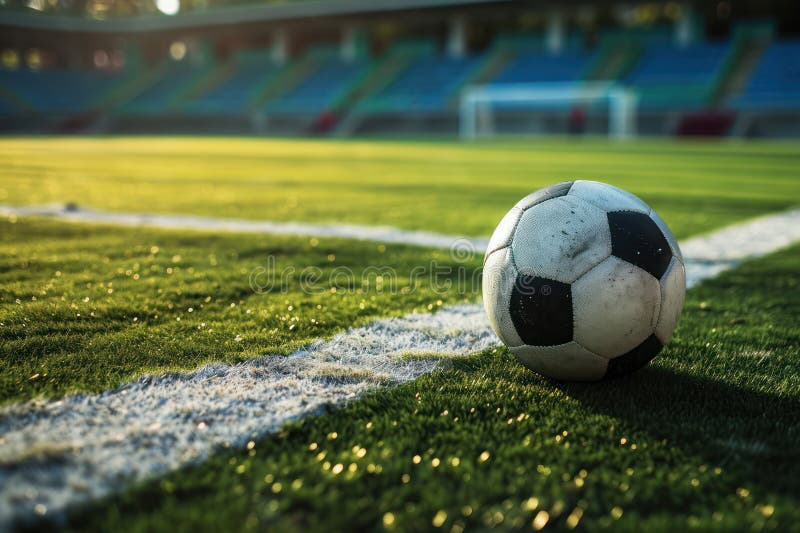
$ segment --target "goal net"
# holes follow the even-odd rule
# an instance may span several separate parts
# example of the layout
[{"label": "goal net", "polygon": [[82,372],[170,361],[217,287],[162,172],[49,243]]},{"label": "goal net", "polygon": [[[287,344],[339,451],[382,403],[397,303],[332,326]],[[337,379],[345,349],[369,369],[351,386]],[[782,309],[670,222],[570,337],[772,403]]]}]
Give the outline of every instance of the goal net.
[{"label": "goal net", "polygon": [[499,116],[518,117],[523,114],[561,117],[561,123],[585,123],[587,112],[607,114],[607,131],[611,137],[625,138],[636,134],[636,118],[637,96],[635,92],[612,83],[597,82],[581,84],[546,83],[489,85],[468,87],[461,93],[459,116],[459,128],[461,137],[466,139],[490,136],[500,133],[502,128],[497,124]]}]

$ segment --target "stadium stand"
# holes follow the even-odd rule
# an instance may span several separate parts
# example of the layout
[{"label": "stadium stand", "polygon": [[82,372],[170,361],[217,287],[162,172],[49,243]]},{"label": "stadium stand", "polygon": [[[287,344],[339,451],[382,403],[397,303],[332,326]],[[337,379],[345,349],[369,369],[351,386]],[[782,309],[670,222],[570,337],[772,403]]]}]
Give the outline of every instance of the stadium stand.
[{"label": "stadium stand", "polygon": [[[268,23],[239,26],[241,35],[218,29],[206,27],[189,18],[159,19],[156,26],[184,31],[161,34],[150,26],[110,39],[107,26],[92,39],[97,20],[65,21],[77,25],[67,54],[44,17],[29,29],[41,39],[35,47],[17,46],[11,33],[0,39],[0,114],[5,132],[24,127],[25,131],[216,132],[271,134],[452,134],[458,130],[458,97],[467,85],[546,85],[571,89],[585,82],[612,82],[631,89],[635,127],[640,135],[703,131],[716,135],[800,135],[800,41],[778,37],[778,18],[729,21],[725,33],[704,22],[701,11],[670,8],[653,21],[610,21],[595,17],[595,25],[573,25],[574,9],[563,8],[560,26],[547,13],[537,19],[538,31],[520,31],[507,22],[522,8],[508,5],[509,18],[476,32],[482,13],[443,5],[427,14],[408,8],[405,23],[387,14],[385,26],[348,19],[316,17],[313,30],[302,31],[279,17]],[[609,101],[543,98],[535,96],[512,103],[492,103],[481,118],[499,133],[565,133],[572,117],[582,117],[587,126],[576,131],[601,135],[609,130]],[[125,70],[113,74],[93,67],[98,51],[119,52]],[[317,13],[324,2],[292,4]],[[112,22],[122,30],[137,21],[127,19]],[[643,7],[624,12],[642,15],[653,14]],[[708,36],[727,36],[724,42],[707,42]],[[258,16],[278,13],[265,5]],[[185,54],[173,54],[174,45],[182,45]],[[244,9],[229,16],[242,17],[251,11]],[[31,67],[30,51],[39,55]]]},{"label": "stadium stand", "polygon": [[74,70],[60,69],[34,70],[21,69],[17,70],[0,70],[0,85],[7,91],[11,92],[19,101],[27,103],[31,110],[43,114],[52,114],[56,115],[82,113],[93,110],[103,96],[121,81],[122,76],[94,70]]},{"label": "stadium stand", "polygon": [[1,96],[0,97],[0,116],[10,116],[19,113],[19,109],[15,106],[9,101]]},{"label": "stadium stand", "polygon": [[243,114],[254,104],[260,90],[271,79],[280,71],[280,67],[262,55],[253,57],[247,56],[239,56],[235,61],[230,75],[206,92],[184,106],[182,110],[189,113],[210,115],[221,114]]},{"label": "stadium stand", "polygon": [[646,49],[636,65],[624,81],[638,92],[640,106],[645,109],[688,109],[702,107],[708,105],[715,92],[723,65],[730,48],[729,44],[716,43],[680,48],[670,45],[654,45]]},{"label": "stadium stand", "polygon": [[347,94],[368,69],[370,61],[362,60],[345,61],[337,57],[330,57],[322,63],[304,79],[292,89],[267,105],[267,113],[282,114],[318,114],[322,112],[332,110]]},{"label": "stadium stand", "polygon": [[786,107],[797,108],[800,104],[800,40],[795,40],[776,43],[766,49],[757,66],[749,83],[743,93],[734,100],[733,106],[741,109],[764,108],[777,108]]},{"label": "stadium stand", "polygon": [[169,62],[165,68],[163,75],[152,84],[137,95],[131,100],[122,106],[121,111],[126,114],[137,115],[152,115],[170,111],[180,97],[194,85],[210,74],[212,68],[204,66],[197,66],[182,62]]},{"label": "stadium stand", "polygon": [[581,80],[594,57],[590,54],[570,51],[565,53],[556,55],[549,55],[542,52],[524,52],[513,58],[499,74],[490,81],[492,85],[511,83],[567,82]]},{"label": "stadium stand", "polygon": [[362,112],[432,112],[445,110],[451,104],[451,98],[460,87],[467,81],[481,62],[483,56],[476,56],[457,58],[435,55],[419,57],[400,73],[386,88],[363,103],[358,109]]}]

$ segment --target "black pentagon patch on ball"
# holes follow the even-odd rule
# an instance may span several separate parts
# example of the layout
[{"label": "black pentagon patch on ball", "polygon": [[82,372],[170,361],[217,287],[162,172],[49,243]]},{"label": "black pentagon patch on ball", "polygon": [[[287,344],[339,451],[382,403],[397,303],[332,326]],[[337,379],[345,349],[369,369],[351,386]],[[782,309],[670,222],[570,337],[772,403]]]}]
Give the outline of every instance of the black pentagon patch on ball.
[{"label": "black pentagon patch on ball", "polygon": [[623,355],[609,360],[605,378],[612,378],[624,375],[630,373],[643,367],[661,351],[663,345],[659,339],[653,334],[631,351]]},{"label": "black pentagon patch on ball", "polygon": [[573,337],[573,316],[571,288],[569,284],[534,276],[518,275],[513,288],[510,301],[510,316],[518,334],[525,344],[536,346],[548,346],[557,345],[572,341]]},{"label": "black pentagon patch on ball", "polygon": [[672,259],[672,252],[668,242],[655,222],[647,214],[627,211],[617,211],[607,213],[612,243],[612,254],[647,271],[659,280],[666,271]]},{"label": "black pentagon patch on ball", "polygon": [[526,209],[527,209],[551,199],[566,196],[569,192],[574,182],[573,180],[568,182],[563,182],[545,187],[530,194],[517,203],[517,205],[524,204]]}]

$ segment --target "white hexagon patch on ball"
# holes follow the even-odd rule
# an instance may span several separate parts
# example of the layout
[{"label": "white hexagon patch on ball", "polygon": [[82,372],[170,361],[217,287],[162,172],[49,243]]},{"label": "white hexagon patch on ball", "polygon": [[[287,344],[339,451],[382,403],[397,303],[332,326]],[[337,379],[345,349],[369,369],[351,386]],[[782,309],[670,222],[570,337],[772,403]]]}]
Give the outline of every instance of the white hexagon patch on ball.
[{"label": "white hexagon patch on ball", "polygon": [[682,309],[685,295],[685,270],[676,240],[666,225],[645,202],[630,193],[607,184],[590,181],[575,181],[557,184],[532,193],[516,204],[503,219],[490,240],[483,271],[483,302],[491,324],[498,336],[524,365],[545,376],[562,380],[591,381],[623,375],[646,365],[672,336]]}]

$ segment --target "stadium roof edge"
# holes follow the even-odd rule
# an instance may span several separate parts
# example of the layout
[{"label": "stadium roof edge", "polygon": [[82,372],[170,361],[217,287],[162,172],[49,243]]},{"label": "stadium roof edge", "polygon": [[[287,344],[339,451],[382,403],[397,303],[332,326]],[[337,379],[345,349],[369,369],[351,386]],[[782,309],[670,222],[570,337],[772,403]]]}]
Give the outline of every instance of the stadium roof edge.
[{"label": "stadium roof edge", "polygon": [[16,12],[0,12],[0,26],[85,33],[147,32],[197,27],[222,26],[248,22],[265,22],[327,16],[359,15],[389,11],[407,11],[416,9],[439,8],[454,6],[514,2],[512,0],[311,0],[292,4],[272,5],[243,5],[200,12],[191,12],[175,16],[151,15],[99,20],[80,17]]}]

